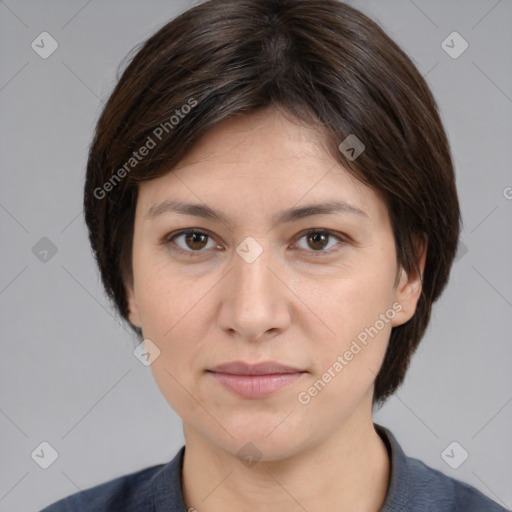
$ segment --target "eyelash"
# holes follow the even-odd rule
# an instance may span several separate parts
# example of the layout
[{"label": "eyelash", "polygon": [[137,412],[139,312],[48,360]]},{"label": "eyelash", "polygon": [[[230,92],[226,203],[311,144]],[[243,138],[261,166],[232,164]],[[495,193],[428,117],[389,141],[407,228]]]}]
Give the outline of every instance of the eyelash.
[{"label": "eyelash", "polygon": [[[172,250],[185,255],[195,257],[196,253],[198,255],[205,252],[205,250],[185,250],[175,244],[174,240],[180,236],[190,234],[197,234],[204,235],[213,240],[213,238],[209,232],[194,228],[190,228],[171,233],[165,236],[160,242],[164,245],[170,246],[172,244],[175,246],[170,249]],[[346,239],[340,235],[330,230],[317,228],[312,228],[301,233],[297,240],[298,241],[309,235],[320,234],[325,234],[338,240],[342,245],[347,243]],[[315,257],[319,257],[331,254],[336,251],[331,248],[326,251],[322,250],[318,251],[305,251],[310,253]]]}]

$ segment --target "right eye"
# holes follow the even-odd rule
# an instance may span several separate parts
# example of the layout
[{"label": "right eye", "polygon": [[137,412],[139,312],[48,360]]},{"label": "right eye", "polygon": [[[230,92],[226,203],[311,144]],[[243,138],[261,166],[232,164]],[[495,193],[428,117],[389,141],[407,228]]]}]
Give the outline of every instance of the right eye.
[{"label": "right eye", "polygon": [[[168,245],[171,250],[175,250],[182,253],[186,253],[188,255],[195,255],[194,253],[206,252],[201,249],[204,249],[207,244],[209,237],[215,247],[215,244],[211,238],[209,233],[196,229],[191,228],[166,235],[162,241],[163,245]],[[181,245],[175,241],[181,238],[183,241]]]}]

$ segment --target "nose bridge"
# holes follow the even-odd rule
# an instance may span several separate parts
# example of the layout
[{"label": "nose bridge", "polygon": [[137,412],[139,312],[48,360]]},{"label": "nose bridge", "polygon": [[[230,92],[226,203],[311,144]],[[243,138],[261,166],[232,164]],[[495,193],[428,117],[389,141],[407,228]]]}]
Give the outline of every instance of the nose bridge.
[{"label": "nose bridge", "polygon": [[273,300],[270,293],[272,286],[271,280],[276,279],[268,267],[272,267],[272,255],[268,243],[264,245],[263,240],[258,241],[252,237],[247,237],[236,249],[237,254],[234,258],[234,271],[232,276],[235,281],[236,298],[244,310],[249,309],[251,302],[259,308],[265,307]]},{"label": "nose bridge", "polygon": [[227,288],[227,293],[223,298],[221,321],[223,327],[237,331],[243,337],[249,339],[255,339],[271,329],[283,328],[288,321],[286,298],[279,280],[270,269],[278,267],[272,257],[272,252],[268,245],[249,236],[236,248],[236,253],[233,257],[233,267],[229,275],[230,282]]}]

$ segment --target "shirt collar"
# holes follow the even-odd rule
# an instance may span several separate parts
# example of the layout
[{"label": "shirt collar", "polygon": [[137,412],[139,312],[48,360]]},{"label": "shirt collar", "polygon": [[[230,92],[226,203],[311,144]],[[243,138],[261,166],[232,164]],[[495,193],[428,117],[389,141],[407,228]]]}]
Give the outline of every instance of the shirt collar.
[{"label": "shirt collar", "polygon": [[407,506],[409,501],[409,489],[407,463],[407,457],[393,434],[386,428],[378,424],[374,423],[375,428],[385,444],[388,451],[390,462],[390,477],[385,501],[379,512],[393,512],[399,510],[408,510]]}]

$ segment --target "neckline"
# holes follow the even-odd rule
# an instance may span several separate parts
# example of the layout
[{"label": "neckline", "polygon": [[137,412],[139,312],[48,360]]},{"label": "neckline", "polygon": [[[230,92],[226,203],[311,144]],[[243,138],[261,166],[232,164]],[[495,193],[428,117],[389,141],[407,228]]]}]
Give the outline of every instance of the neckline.
[{"label": "neckline", "polygon": [[[187,445],[183,445],[178,451],[173,459],[163,467],[152,479],[152,492],[156,512],[187,512],[184,498],[182,484],[184,455]],[[405,467],[406,456],[392,433],[386,428],[374,422],[374,428],[385,444],[390,462],[390,477],[385,500],[379,512],[390,512],[400,506],[403,507],[407,505],[407,471]]]}]

